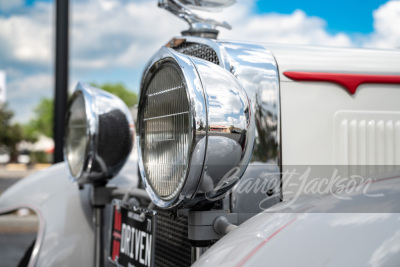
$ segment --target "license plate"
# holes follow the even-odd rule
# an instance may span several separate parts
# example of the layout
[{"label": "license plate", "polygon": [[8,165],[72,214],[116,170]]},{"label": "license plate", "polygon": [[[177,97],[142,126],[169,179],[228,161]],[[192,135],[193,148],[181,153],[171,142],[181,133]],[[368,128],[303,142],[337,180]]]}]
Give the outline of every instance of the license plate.
[{"label": "license plate", "polygon": [[155,246],[154,241],[156,212],[152,211],[125,203],[119,200],[113,199],[113,216],[111,226],[110,241],[110,250],[109,261],[117,266],[130,267],[150,267],[154,265],[154,250]]}]

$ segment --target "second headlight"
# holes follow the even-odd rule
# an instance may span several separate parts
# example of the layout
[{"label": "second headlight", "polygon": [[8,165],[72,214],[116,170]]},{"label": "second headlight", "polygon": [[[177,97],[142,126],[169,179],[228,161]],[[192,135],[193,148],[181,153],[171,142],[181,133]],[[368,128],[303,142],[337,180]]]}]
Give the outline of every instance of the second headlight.
[{"label": "second headlight", "polygon": [[110,179],[118,173],[125,163],[131,151],[133,142],[133,122],[129,110],[121,99],[109,93],[86,84],[79,83],[70,99],[66,117],[66,129],[65,138],[64,157],[71,175],[78,184],[92,183],[98,185],[104,185]]}]

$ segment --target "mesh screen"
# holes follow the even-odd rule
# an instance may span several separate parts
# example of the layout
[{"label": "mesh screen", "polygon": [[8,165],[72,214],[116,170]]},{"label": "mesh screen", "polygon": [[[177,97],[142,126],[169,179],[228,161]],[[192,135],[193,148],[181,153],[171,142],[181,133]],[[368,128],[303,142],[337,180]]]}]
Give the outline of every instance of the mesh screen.
[{"label": "mesh screen", "polygon": [[215,64],[219,65],[219,60],[217,55],[215,51],[210,47],[208,45],[195,43],[187,42],[185,42],[174,48],[175,50],[179,52],[187,55],[197,57],[206,60]]},{"label": "mesh screen", "polygon": [[177,218],[172,218],[168,212],[160,210],[157,211],[157,217],[155,253],[155,267],[160,267],[191,266],[191,246],[188,240],[188,222],[186,216],[181,216]]},{"label": "mesh screen", "polygon": [[129,124],[123,112],[116,109],[109,112],[99,115],[99,144],[103,144],[98,147],[98,153],[106,165],[114,171],[114,169],[119,169],[124,162],[124,160],[129,154],[131,150],[131,138]]},{"label": "mesh screen", "polygon": [[179,192],[183,185],[186,175],[190,143],[190,126],[189,105],[185,87],[179,74],[175,68],[168,66],[164,66],[155,74],[148,87],[146,93],[146,97],[142,107],[143,112],[141,140],[143,163],[148,181],[157,195],[165,199],[171,199]]}]

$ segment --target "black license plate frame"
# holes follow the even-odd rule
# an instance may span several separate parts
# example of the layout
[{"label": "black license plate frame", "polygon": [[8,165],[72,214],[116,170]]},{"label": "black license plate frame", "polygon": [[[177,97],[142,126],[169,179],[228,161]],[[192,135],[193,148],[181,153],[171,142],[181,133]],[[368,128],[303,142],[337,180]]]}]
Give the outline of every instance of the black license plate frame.
[{"label": "black license plate frame", "polygon": [[156,222],[156,211],[151,210],[126,203],[118,199],[113,199],[112,204],[113,211],[112,212],[109,236],[109,254],[108,260],[114,265],[120,267],[154,267],[155,244]]}]

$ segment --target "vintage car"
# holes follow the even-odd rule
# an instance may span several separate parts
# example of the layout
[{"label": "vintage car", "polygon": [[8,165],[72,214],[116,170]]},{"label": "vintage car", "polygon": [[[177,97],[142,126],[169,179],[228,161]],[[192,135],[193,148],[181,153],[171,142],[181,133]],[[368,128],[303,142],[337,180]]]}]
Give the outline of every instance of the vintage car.
[{"label": "vintage car", "polygon": [[115,96],[80,82],[70,100],[66,121],[65,162],[27,177],[0,195],[0,213],[8,213],[22,207],[32,209],[40,219],[37,236],[21,264],[32,266],[190,266],[294,266],[400,266],[400,51],[263,44],[218,40],[216,26],[229,26],[225,23],[202,19],[188,8],[211,8],[231,5],[234,1],[209,0],[203,1],[177,0],[160,0],[159,5],[189,22],[191,28],[166,43],[150,60],[142,76],[137,120],[135,124],[127,107]]}]

